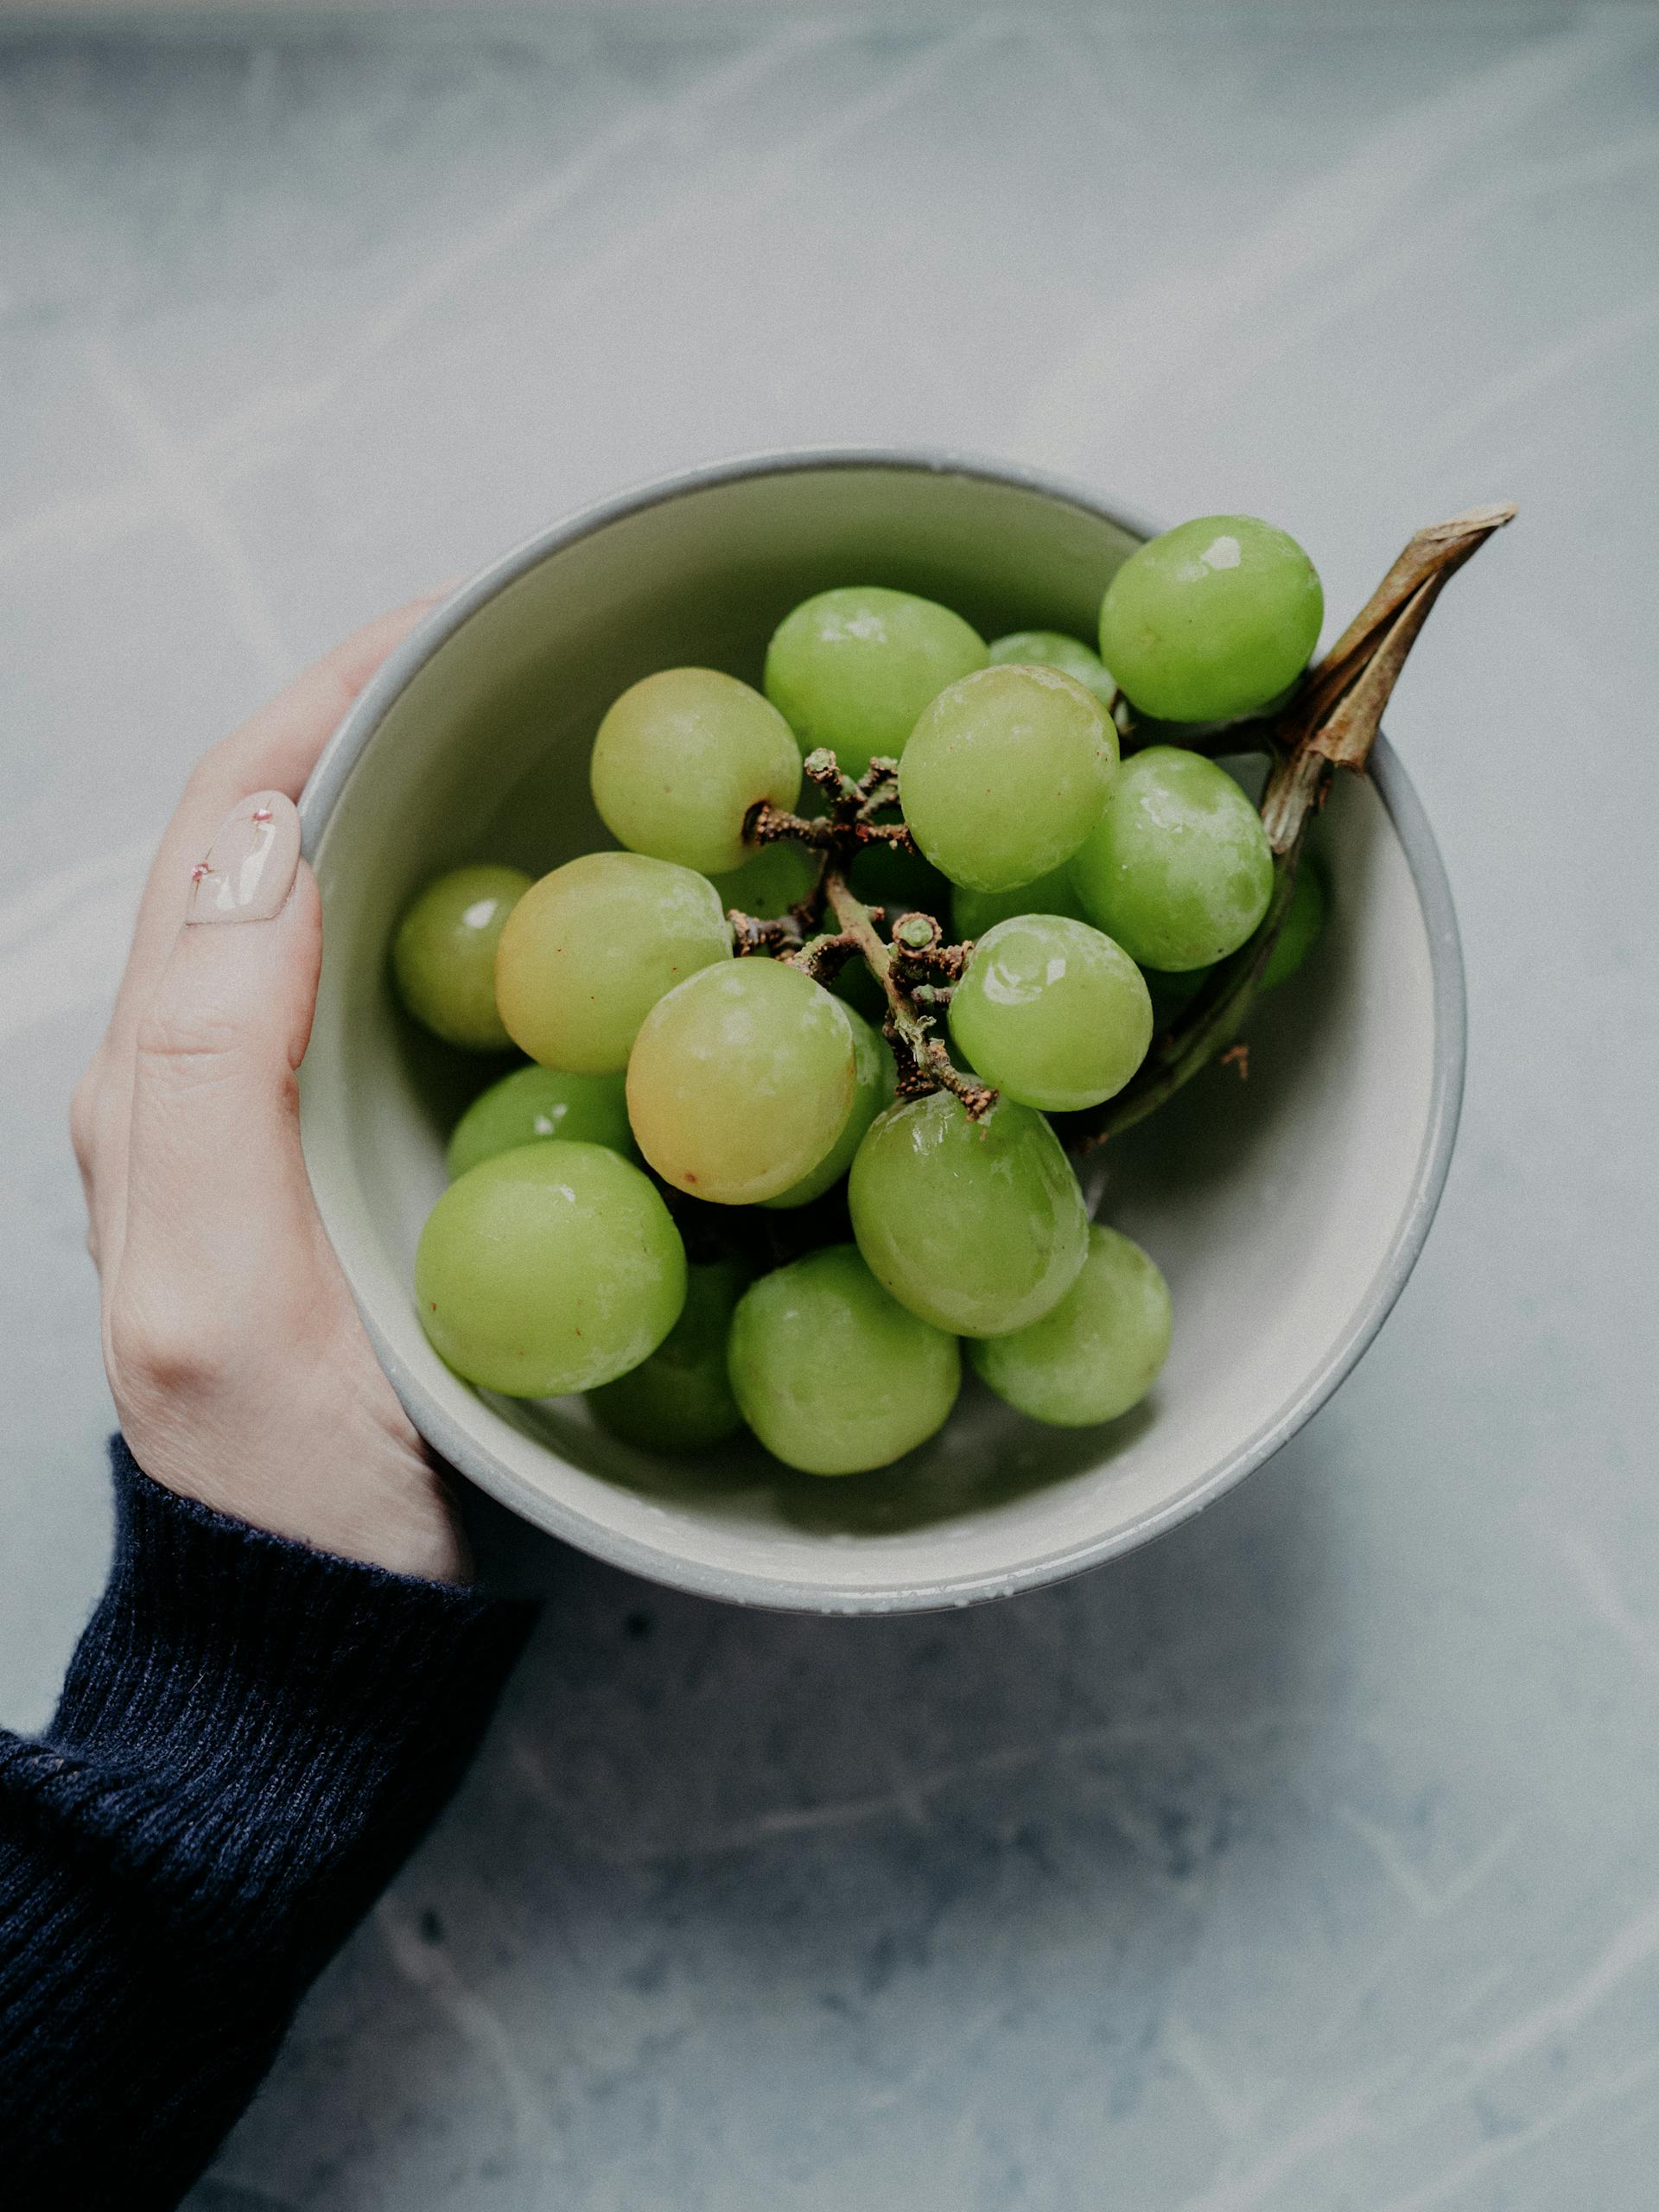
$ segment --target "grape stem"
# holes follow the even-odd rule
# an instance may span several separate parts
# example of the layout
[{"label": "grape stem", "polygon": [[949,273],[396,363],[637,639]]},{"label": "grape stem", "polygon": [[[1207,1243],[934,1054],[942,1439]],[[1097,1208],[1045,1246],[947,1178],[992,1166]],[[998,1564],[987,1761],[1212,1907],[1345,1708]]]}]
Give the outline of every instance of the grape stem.
[{"label": "grape stem", "polygon": [[1259,730],[1274,758],[1260,810],[1274,858],[1274,885],[1267,912],[1251,940],[1218,966],[1168,1032],[1157,1039],[1129,1085],[1073,1127],[1070,1147],[1084,1153],[1147,1117],[1192,1077],[1234,1036],[1260,984],[1291,901],[1307,826],[1325,802],[1335,767],[1363,774],[1389,697],[1444,583],[1517,511],[1506,504],[1478,507],[1416,532],[1365,605],[1328,653],[1307,674],[1271,722],[1236,727],[1225,750],[1243,750],[1246,728]]},{"label": "grape stem", "polygon": [[[859,779],[842,774],[832,752],[821,748],[806,756],[804,773],[830,801],[827,815],[810,818],[762,801],[752,810],[745,823],[745,838],[759,845],[787,839],[805,845],[821,856],[817,880],[804,899],[778,920],[761,920],[733,910],[734,944],[739,956],[770,952],[827,983],[851,957],[861,957],[887,1001],[884,1033],[895,1054],[899,1096],[912,1097],[944,1088],[957,1096],[972,1118],[982,1120],[995,1103],[996,1092],[957,1068],[935,1028],[934,1009],[944,1007],[971,946],[949,944],[936,918],[915,912],[898,916],[887,941],[880,931],[886,911],[860,900],[849,887],[849,870],[860,849],[880,842],[914,854],[917,849],[904,821],[878,818],[898,806],[897,762],[878,757]],[[826,914],[833,915],[836,928],[825,932]]]},{"label": "grape stem", "polygon": [[[884,1033],[893,1048],[898,1068],[899,1096],[914,1097],[942,1088],[957,1097],[972,1120],[984,1119],[996,1102],[997,1092],[955,1067],[944,1044],[932,1033],[934,1018],[918,1006],[901,974],[901,963],[894,947],[883,941],[876,925],[883,910],[868,906],[853,893],[841,869],[832,867],[826,879],[827,899],[845,938],[855,944],[884,993],[888,1005]],[[930,917],[909,915],[900,918],[895,930],[902,931],[907,922],[926,921],[938,938],[939,925]]]},{"label": "grape stem", "polygon": [[[1335,767],[1363,774],[1388,699],[1434,601],[1448,578],[1516,512],[1509,504],[1479,507],[1417,531],[1341,638],[1273,713],[1206,732],[1154,731],[1127,715],[1119,722],[1126,755],[1150,743],[1179,743],[1211,756],[1259,751],[1272,760],[1261,811],[1273,857],[1274,880],[1267,912],[1252,938],[1216,968],[1170,1029],[1156,1039],[1132,1082],[1100,1109],[1069,1118],[1068,1145],[1086,1154],[1156,1110],[1231,1041],[1259,986],[1291,903],[1307,826],[1325,803]],[[736,952],[773,954],[827,983],[851,957],[861,957],[887,1001],[884,1032],[895,1053],[901,1097],[948,1090],[975,1120],[985,1117],[998,1094],[955,1065],[934,1027],[974,947],[948,943],[935,917],[901,913],[883,939],[884,909],[862,903],[849,888],[849,869],[861,847],[880,841],[914,854],[917,846],[898,811],[898,763],[875,759],[859,779],[842,774],[832,752],[818,748],[805,759],[804,775],[828,799],[828,812],[810,818],[760,802],[745,820],[745,837],[756,845],[791,839],[818,854],[817,879],[804,899],[776,921],[731,912]]]}]

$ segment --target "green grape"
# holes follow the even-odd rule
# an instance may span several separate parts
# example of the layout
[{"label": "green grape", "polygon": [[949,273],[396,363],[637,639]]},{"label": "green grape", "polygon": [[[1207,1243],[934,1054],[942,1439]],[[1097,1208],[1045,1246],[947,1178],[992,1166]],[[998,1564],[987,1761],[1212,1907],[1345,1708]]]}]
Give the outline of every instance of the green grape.
[{"label": "green grape", "polygon": [[708,1448],[734,1435],[744,1425],[728,1374],[728,1344],[733,1312],[747,1278],[735,1262],[722,1260],[689,1266],[685,1303],[678,1319],[660,1344],[639,1365],[590,1393],[588,1402],[601,1427],[623,1441],[649,1451],[691,1452]]},{"label": "green grape", "polygon": [[[1305,856],[1301,861],[1290,901],[1255,995],[1256,1000],[1289,978],[1300,966],[1324,929],[1329,896],[1322,873]],[[1155,1033],[1168,1031],[1214,972],[1209,965],[1181,973],[1169,973],[1150,969],[1143,971],[1153,1005]],[[1235,1020],[1217,1041],[1218,1047],[1231,1039],[1249,1014],[1248,1007],[1240,1020]]]},{"label": "green grape", "polygon": [[739,1304],[731,1330],[728,1371],[744,1418],[766,1447],[787,1465],[810,1474],[835,1477],[887,1465],[936,1433],[949,1416],[960,1387],[960,1350],[954,1338],[905,1309],[880,1286],[854,1246],[824,1248],[753,1283]]},{"label": "green grape", "polygon": [[394,982],[404,1008],[427,1028],[449,1044],[474,1051],[500,1051],[511,1042],[497,1009],[494,983],[497,946],[512,911],[532,883],[519,869],[482,864],[454,870],[427,885],[404,911],[394,936],[391,957]]},{"label": "green grape", "polygon": [[1274,883],[1272,856],[1260,817],[1237,785],[1214,761],[1176,747],[1152,747],[1125,761],[1098,823],[1071,861],[1072,879],[1088,916],[1143,966],[1177,972],[1204,966],[1228,955],[1248,939],[1265,915]]},{"label": "green grape", "polygon": [[1172,1332],[1169,1292],[1160,1271],[1141,1248],[1113,1229],[1092,1226],[1085,1265],[1067,1293],[1046,1316],[1020,1331],[969,1345],[969,1356],[979,1376],[997,1395],[1033,1419],[1060,1427],[1090,1426],[1117,1418],[1145,1397],[1165,1362]]},{"label": "green grape", "polygon": [[949,683],[986,664],[985,643],[969,625],[945,607],[912,594],[875,587],[848,587],[823,593],[797,607],[780,624],[767,649],[764,679],[766,696],[791,723],[804,754],[823,746],[834,751],[843,774],[861,776],[873,757],[899,757],[923,708]]},{"label": "green grape", "polygon": [[979,891],[1002,891],[1031,882],[1065,862],[1095,826],[1119,765],[1116,730],[1090,691],[1056,670],[1031,666],[984,668],[940,693],[918,720],[899,768],[904,814],[916,842],[930,861],[954,882]]},{"label": "green grape", "polygon": [[897,1077],[892,1052],[886,1041],[861,1014],[849,1006],[842,1007],[854,1034],[855,1089],[853,1106],[841,1133],[824,1159],[796,1185],[763,1203],[773,1209],[792,1209],[806,1204],[828,1192],[847,1172],[867,1129],[878,1115],[893,1101]]},{"label": "green grape", "polygon": [[557,1140],[535,1142],[488,1159],[449,1185],[427,1220],[417,1249],[415,1280],[420,1320],[435,1350],[453,1370],[478,1386],[520,1398],[588,1391],[637,1365],[659,1344],[678,1319],[687,1288],[683,1246],[661,1197],[645,1174],[607,1146]]},{"label": "green grape", "polygon": [[1327,918],[1329,899],[1326,884],[1318,866],[1305,856],[1300,863],[1291,897],[1257,989],[1261,992],[1272,990],[1297,972],[1322,934]]},{"label": "green grape", "polygon": [[1100,651],[1133,704],[1141,714],[1176,722],[1219,722],[1250,714],[1274,702],[1300,674],[1317,641],[1324,613],[1320,581],[1304,551],[1287,532],[1247,516],[1211,516],[1186,522],[1141,546],[1116,574],[1104,596],[1100,618]]},{"label": "green grape", "polygon": [[620,1075],[586,1076],[533,1065],[514,1071],[486,1090],[464,1112],[451,1135],[446,1160],[450,1178],[454,1180],[486,1159],[530,1142],[555,1138],[606,1145],[630,1158],[634,1151],[626,1111],[624,1081]]},{"label": "green grape", "polygon": [[1058,668],[1089,690],[1109,714],[1118,694],[1116,680],[1092,648],[1067,634],[1051,631],[1032,630],[1014,632],[994,641],[988,648],[991,664],[1038,664]]},{"label": "green grape", "polygon": [[1008,1097],[1049,1112],[1081,1110],[1115,1095],[1128,1081],[1145,1057],[1153,1031],[1153,1007],[1141,973],[1121,946],[1085,923],[1052,915],[1020,916],[997,925],[979,940],[951,996],[949,1014],[950,1036],[976,1072]]},{"label": "green grape", "polygon": [[677,668],[648,676],[624,692],[606,714],[594,741],[589,770],[594,803],[607,828],[629,849],[709,874],[738,869],[749,852],[743,837],[744,819],[758,801],[792,810],[801,791],[801,757],[784,717],[758,692],[731,676],[703,668]]},{"label": "green grape", "polygon": [[502,935],[496,962],[496,991],[502,1020],[513,1039],[533,1060],[585,1075],[614,1073],[625,1068],[641,1021],[662,996],[695,972],[731,959],[731,937],[717,892],[703,876],[671,862],[630,853],[601,852],[570,861],[543,878],[524,894]]},{"label": "green grape", "polygon": [[854,1160],[848,1191],[855,1236],[872,1273],[894,1297],[922,1318],[962,1336],[991,1336],[1025,1326],[1058,1303],[1084,1263],[1087,1217],[1077,1181],[1050,1125],[1032,1109],[1003,1098],[982,1122],[973,1122],[953,1096],[941,1090],[890,1108],[874,1122]]},{"label": "green grape", "polygon": [[785,838],[757,848],[741,867],[711,876],[724,910],[734,909],[759,920],[778,920],[805,898],[817,879],[817,857],[804,845]]},{"label": "green grape", "polygon": [[884,907],[889,924],[906,911],[924,912],[944,923],[949,912],[950,887],[944,876],[919,854],[883,840],[863,845],[854,856],[848,875],[849,887],[861,901]]},{"label": "green grape", "polygon": [[666,995],[643,1021],[627,1068],[627,1100],[635,1137],[647,1161],[667,1182],[696,1197],[723,1205],[757,1203],[789,1190],[823,1160],[842,1133],[855,1100],[855,1036],[848,1010],[800,969],[776,960],[745,959],[707,969]]},{"label": "green grape", "polygon": [[1067,867],[1062,866],[1033,882],[997,892],[982,892],[958,886],[953,888],[950,901],[951,925],[958,940],[977,939],[1002,920],[1029,914],[1057,915],[1081,921],[1087,920]]}]

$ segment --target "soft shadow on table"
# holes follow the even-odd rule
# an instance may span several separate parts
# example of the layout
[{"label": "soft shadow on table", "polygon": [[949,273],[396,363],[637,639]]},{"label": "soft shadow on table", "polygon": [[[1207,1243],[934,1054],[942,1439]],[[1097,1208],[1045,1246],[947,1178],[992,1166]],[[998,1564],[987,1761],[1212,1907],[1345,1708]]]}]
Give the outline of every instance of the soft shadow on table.
[{"label": "soft shadow on table", "polygon": [[1225,1831],[1249,1786],[1253,1746],[1284,1743],[1305,1707],[1306,1622],[1327,1603],[1327,1500],[1306,1438],[1215,1507],[1142,1550],[1061,1586],[995,1604],[903,1618],[828,1619],[741,1609],[663,1589],[592,1560],[475,1497],[470,1516],[482,1572],[540,1597],[543,1615],[485,1758],[487,1769],[513,1772],[575,1853],[611,1867],[663,1866],[774,1846],[780,1838],[879,1828],[888,1814],[917,1834],[957,1796],[1006,1812],[1040,1770],[1046,1792],[1069,1765],[1086,1765],[1096,1785],[1116,1771],[1167,1846],[1167,1872],[1177,1878],[1204,1849],[1225,1850]]},{"label": "soft shadow on table", "polygon": [[[638,2132],[658,2096],[725,2110],[737,2088],[702,2070],[759,2034],[780,2075],[826,2063],[880,2098],[965,2037],[993,2076],[1004,2024],[1040,2016],[1064,1987],[1065,2048],[1101,2046],[1099,2094],[1130,2097],[1171,1986],[1219,1894],[1249,1893],[1297,1817],[1343,1639],[1334,1501],[1313,1427],[1232,1493],[1153,1545],[1066,1584],[997,1603],[918,1617],[833,1619],[744,1610],[661,1588],[588,1558],[467,1490],[465,1505],[484,1581],[541,1599],[541,1621],[462,1795],[308,2005],[273,2078],[212,2184],[321,2212],[404,2203],[409,2143],[450,2140],[473,2177],[499,2171],[508,2212],[539,2211],[553,2173],[613,2175],[615,2127]],[[959,1515],[968,1472],[946,1459],[902,1488],[889,1475],[784,1486],[779,1512],[831,1541],[875,1541]],[[1300,1056],[1275,1052],[1239,1113],[1236,1077],[1217,1071],[1173,1107],[1167,1124],[1183,1178],[1229,1178]],[[1012,1448],[977,1478],[976,1509],[1010,1505],[1054,1469]],[[763,2133],[801,2093],[772,2085],[748,2114]],[[262,2198],[207,2191],[191,2212],[249,2212]],[[1132,1163],[1140,1188],[1166,1171],[1159,1145],[1142,1143]],[[462,2170],[423,2207],[469,2201]],[[1136,1416],[1089,1449],[1133,1440]],[[752,1484],[752,1466],[698,1478]]]},{"label": "soft shadow on table", "polygon": [[1219,1884],[1250,1880],[1259,1848],[1229,1864],[1235,1843],[1270,1838],[1300,1796],[1339,1631],[1330,1485],[1306,1436],[1210,1511],[1136,1554],[1064,1586],[961,1611],[902,1618],[833,1620],[745,1611],[660,1589],[590,1560],[475,1500],[479,1552],[542,1593],[541,1622],[463,1795],[311,2000],[271,2081],[192,2212],[235,2212],[271,2198],[325,2211],[393,2200],[409,2140],[500,2133],[525,2204],[567,2154],[581,2167],[602,2104],[652,2095],[666,2069],[687,2094],[706,2054],[763,2025],[795,2057],[830,2041],[899,2065],[914,2036],[928,2048],[999,2035],[995,2022],[1039,2004],[1058,1959],[1098,1995],[1101,2035],[1138,2048]]}]

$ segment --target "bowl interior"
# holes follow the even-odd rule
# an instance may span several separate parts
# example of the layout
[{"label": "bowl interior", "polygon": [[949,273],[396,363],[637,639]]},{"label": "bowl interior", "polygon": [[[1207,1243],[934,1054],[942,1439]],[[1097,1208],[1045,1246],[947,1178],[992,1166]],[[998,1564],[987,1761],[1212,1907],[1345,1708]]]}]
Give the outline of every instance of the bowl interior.
[{"label": "bowl interior", "polygon": [[302,1091],[307,1153],[323,1216],[387,1370],[423,1433],[471,1477],[533,1521],[641,1573],[749,1602],[860,1611],[964,1600],[1046,1579],[1140,1541],[1223,1487],[1288,1433],[1342,1370],[1421,1196],[1435,1092],[1435,985],[1428,931],[1411,867],[1378,788],[1344,779],[1319,827],[1336,887],[1332,926],[1306,969],[1257,1013],[1248,1074],[1213,1068],[1155,1119],[1109,1147],[1102,1215],[1146,1244],[1170,1277],[1177,1315],[1173,1353],[1152,1400],[1105,1429],[1065,1433],[1026,1423],[970,1383],[948,1430],[893,1471],[835,1482],[789,1474],[751,1445],[682,1465],[630,1450],[594,1427],[579,1399],[531,1405],[483,1398],[448,1373],[425,1344],[410,1290],[418,1230],[443,1185],[442,1144],[459,1106],[498,1070],[430,1048],[397,1014],[386,983],[385,947],[400,907],[427,876],[467,859],[501,858],[537,873],[609,840],[591,808],[585,769],[594,728],[617,692],[652,669],[696,661],[758,682],[766,640],[783,613],[813,589],[861,580],[918,590],[957,607],[988,635],[1036,624],[1090,636],[1103,589],[1136,534],[1081,499],[963,469],[821,463],[709,479],[563,531],[461,594],[359,706],[307,795],[308,832],[326,902],[326,969]]}]

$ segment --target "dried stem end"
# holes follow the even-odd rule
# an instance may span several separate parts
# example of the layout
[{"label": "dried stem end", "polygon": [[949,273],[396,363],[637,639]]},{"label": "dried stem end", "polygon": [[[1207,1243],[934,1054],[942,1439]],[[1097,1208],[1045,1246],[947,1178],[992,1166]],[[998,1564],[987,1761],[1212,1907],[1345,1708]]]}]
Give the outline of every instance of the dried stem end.
[{"label": "dried stem end", "polygon": [[1251,940],[1218,967],[1168,1033],[1158,1039],[1131,1083],[1084,1124],[1072,1146],[1085,1151],[1147,1117],[1228,1045],[1255,996],[1289,906],[1308,823],[1323,804],[1334,767],[1364,772],[1388,700],[1436,598],[1449,577],[1516,513],[1513,505],[1481,506],[1416,532],[1365,605],[1272,722],[1241,726],[1220,750],[1246,750],[1251,741],[1265,744],[1274,758],[1261,811],[1274,858],[1274,880],[1268,912]]}]

